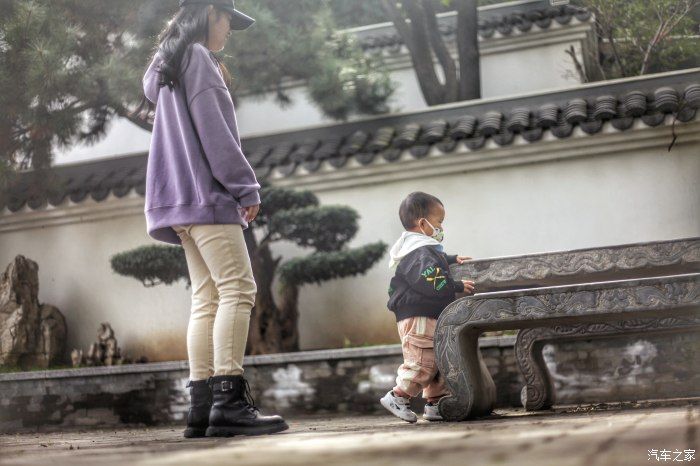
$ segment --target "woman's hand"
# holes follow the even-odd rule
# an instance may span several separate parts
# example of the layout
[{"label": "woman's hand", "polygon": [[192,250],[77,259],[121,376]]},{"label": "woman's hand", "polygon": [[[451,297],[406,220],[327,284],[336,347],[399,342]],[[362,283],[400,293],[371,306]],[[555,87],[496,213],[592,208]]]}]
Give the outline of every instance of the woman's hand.
[{"label": "woman's hand", "polygon": [[464,256],[457,256],[457,263],[461,265],[462,264],[467,261],[472,259],[472,257]]},{"label": "woman's hand", "polygon": [[244,215],[244,220],[248,223],[252,223],[250,222],[254,221],[258,214],[260,209],[260,204],[256,205],[247,207],[242,207],[242,208]]}]

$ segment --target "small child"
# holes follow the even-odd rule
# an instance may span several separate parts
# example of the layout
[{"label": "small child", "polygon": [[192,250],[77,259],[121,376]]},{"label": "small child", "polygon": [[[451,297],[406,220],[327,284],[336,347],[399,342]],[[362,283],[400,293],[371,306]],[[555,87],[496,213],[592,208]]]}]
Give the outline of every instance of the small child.
[{"label": "small child", "polygon": [[471,257],[446,255],[441,244],[444,234],[442,227],[445,215],[445,209],[441,201],[434,196],[421,192],[413,192],[400,205],[399,216],[405,230],[390,251],[390,267],[396,271],[390,282],[388,308],[395,313],[402,343],[403,363],[399,368],[395,387],[380,400],[381,404],[394,415],[408,422],[417,422],[417,416],[409,407],[410,398],[418,396],[422,392],[426,402],[423,418],[430,421],[442,420],[437,408],[437,401],[446,394],[443,377],[439,374],[435,361],[434,338],[437,319],[444,308],[454,300],[456,293],[474,293],[474,282],[466,280],[455,281],[450,276],[449,265],[455,263],[461,264]]}]

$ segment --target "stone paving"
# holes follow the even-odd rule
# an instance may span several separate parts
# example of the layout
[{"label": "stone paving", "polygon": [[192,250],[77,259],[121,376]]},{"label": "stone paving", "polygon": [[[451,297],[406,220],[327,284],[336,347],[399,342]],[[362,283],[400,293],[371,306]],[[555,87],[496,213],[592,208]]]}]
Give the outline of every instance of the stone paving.
[{"label": "stone paving", "polygon": [[[158,466],[187,464],[228,465],[424,465],[428,464],[453,465],[636,465],[675,462],[682,458],[684,464],[700,464],[697,453],[700,446],[700,405],[694,400],[661,406],[643,404],[631,409],[620,405],[599,405],[595,407],[562,408],[540,413],[526,413],[520,410],[500,411],[486,419],[460,423],[430,423],[423,421],[410,425],[389,416],[327,417],[291,418],[289,431],[271,436],[188,440],[181,438],[181,426],[127,428],[116,430],[98,430],[0,435],[0,465],[79,465],[92,464],[109,465],[128,464]],[[648,453],[650,449],[669,451],[670,461],[659,461]],[[691,460],[685,452],[679,458],[674,452],[696,450]]]}]

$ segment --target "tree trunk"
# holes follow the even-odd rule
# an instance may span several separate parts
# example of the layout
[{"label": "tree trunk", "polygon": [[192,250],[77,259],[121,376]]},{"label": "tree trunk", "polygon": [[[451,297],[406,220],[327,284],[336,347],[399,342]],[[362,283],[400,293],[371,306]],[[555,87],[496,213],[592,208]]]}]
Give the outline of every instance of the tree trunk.
[{"label": "tree trunk", "polygon": [[478,13],[476,0],[457,0],[457,45],[460,68],[458,100],[466,100],[477,99],[481,97],[480,74],[480,61],[478,39]]},{"label": "tree trunk", "polygon": [[251,313],[248,341],[246,353],[252,355],[295,351],[299,350],[298,319],[298,288],[289,289],[285,286],[282,291],[282,304],[279,308],[275,301],[273,291],[274,278],[280,259],[274,258],[268,244],[258,245],[253,234],[253,228],[248,228],[244,234],[257,287],[256,303]]},{"label": "tree trunk", "polygon": [[[382,5],[390,17],[399,35],[407,46],[423,97],[429,106],[456,101],[480,98],[480,74],[478,40],[478,16],[476,0],[457,0],[457,47],[459,62],[459,76],[457,77],[456,64],[439,30],[434,8],[422,0],[412,0],[402,3],[402,8],[410,22],[406,20],[395,0],[383,0]],[[445,81],[441,82],[436,71],[434,57],[438,59]]]},{"label": "tree trunk", "polygon": [[282,288],[282,297],[281,312],[279,315],[280,320],[279,322],[282,333],[281,337],[283,351],[299,351],[298,312],[298,300],[299,290],[298,286],[290,285],[284,285]]},{"label": "tree trunk", "polygon": [[443,102],[443,89],[436,72],[427,33],[424,28],[425,20],[421,16],[421,11],[414,5],[413,1],[408,3],[407,13],[412,22],[406,22],[395,0],[383,0],[382,4],[389,15],[397,31],[408,48],[421,91],[425,100],[428,105],[436,105]]}]

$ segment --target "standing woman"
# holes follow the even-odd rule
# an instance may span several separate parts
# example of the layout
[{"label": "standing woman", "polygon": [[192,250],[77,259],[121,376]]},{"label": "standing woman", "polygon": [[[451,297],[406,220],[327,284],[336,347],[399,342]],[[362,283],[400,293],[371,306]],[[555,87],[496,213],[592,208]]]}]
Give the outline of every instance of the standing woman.
[{"label": "standing woman", "polygon": [[161,34],[156,54],[143,79],[144,92],[147,99],[155,105],[155,117],[147,168],[145,210],[148,232],[154,239],[183,246],[191,279],[192,305],[187,334],[191,403],[184,437],[251,435],[279,432],[289,428],[281,416],[262,416],[253,404],[242,367],[251,310],[256,296],[256,286],[242,231],[258,215],[260,200],[258,182],[241,149],[233,103],[227,87],[228,73],[212,52],[222,50],[232,30],[247,29],[255,20],[234,9],[234,0],[180,0],[180,9]]}]

